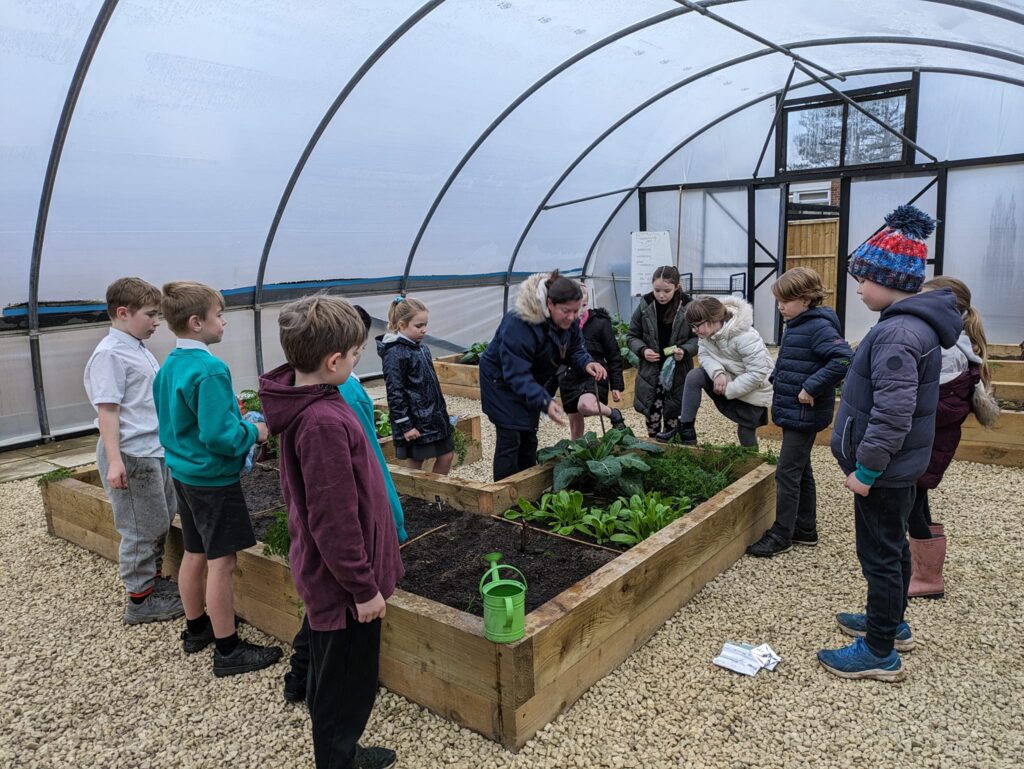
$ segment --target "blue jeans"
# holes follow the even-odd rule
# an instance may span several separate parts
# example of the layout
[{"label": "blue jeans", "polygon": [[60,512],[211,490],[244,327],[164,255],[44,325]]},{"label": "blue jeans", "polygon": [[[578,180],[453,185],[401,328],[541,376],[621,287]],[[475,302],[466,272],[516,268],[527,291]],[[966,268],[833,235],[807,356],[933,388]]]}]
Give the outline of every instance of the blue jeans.
[{"label": "blue jeans", "polygon": [[856,550],[864,576],[868,583],[866,644],[877,656],[886,656],[892,651],[897,628],[904,618],[912,567],[907,533],[909,516],[917,491],[915,486],[893,488],[873,488],[866,497],[855,495]]}]

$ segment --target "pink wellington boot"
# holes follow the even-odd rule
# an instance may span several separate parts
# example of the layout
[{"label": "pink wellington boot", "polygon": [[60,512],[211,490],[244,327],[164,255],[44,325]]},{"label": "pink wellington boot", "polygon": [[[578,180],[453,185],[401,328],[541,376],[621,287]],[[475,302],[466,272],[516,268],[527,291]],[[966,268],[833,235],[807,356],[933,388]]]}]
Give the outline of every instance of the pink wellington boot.
[{"label": "pink wellington boot", "polygon": [[912,575],[908,592],[908,597],[942,598],[944,594],[943,568],[947,544],[945,536],[934,536],[930,539],[921,539],[909,538],[912,563]]}]

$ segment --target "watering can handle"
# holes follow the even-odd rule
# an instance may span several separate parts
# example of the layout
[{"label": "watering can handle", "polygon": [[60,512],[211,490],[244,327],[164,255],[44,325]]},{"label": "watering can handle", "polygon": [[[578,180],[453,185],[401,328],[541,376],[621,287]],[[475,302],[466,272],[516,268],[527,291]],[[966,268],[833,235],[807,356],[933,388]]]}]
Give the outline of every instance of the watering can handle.
[{"label": "watering can handle", "polygon": [[481,591],[483,590],[484,582],[492,573],[496,580],[499,576],[499,569],[510,569],[516,572],[519,576],[525,589],[528,587],[527,581],[522,572],[515,567],[508,564],[496,563],[493,569],[488,569],[481,578],[479,587]]},{"label": "watering can handle", "polygon": [[511,597],[504,597],[506,619],[504,627],[507,632],[511,628],[513,620],[513,603]]}]

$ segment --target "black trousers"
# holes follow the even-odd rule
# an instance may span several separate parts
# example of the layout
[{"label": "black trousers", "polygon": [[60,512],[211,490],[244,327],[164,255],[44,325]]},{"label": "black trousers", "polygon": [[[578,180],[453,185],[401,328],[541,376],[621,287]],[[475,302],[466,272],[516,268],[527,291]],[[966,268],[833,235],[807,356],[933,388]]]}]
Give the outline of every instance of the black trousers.
[{"label": "black trousers", "polygon": [[811,463],[811,453],[817,433],[783,429],[782,444],[776,467],[775,477],[777,487],[776,520],[771,529],[774,536],[784,543],[790,543],[795,531],[808,535],[816,533],[816,486]]},{"label": "black trousers", "polygon": [[308,676],[310,665],[310,652],[309,639],[310,627],[308,621],[308,617],[304,616],[302,624],[292,643],[293,651],[290,661],[291,668],[285,675],[285,681],[300,683],[308,688]]},{"label": "black trousers", "polygon": [[908,526],[910,536],[915,539],[930,539],[932,535],[929,527],[932,523],[928,498],[927,489],[918,488],[914,504],[911,511]]},{"label": "black trousers", "polygon": [[493,476],[496,481],[537,465],[537,456],[538,440],[536,431],[522,431],[509,429],[496,426],[496,444],[493,462]]},{"label": "black trousers", "polygon": [[856,550],[867,585],[867,624],[866,643],[875,655],[886,656],[892,651],[897,627],[904,618],[912,569],[907,532],[909,515],[917,493],[916,486],[894,488],[873,488],[866,497],[855,495]]},{"label": "black trousers", "polygon": [[332,631],[309,630],[310,665],[307,690],[307,703],[310,715],[316,769],[350,769],[356,752],[357,743],[366,726],[377,695],[381,630],[381,619],[359,624],[350,614],[345,629]]}]

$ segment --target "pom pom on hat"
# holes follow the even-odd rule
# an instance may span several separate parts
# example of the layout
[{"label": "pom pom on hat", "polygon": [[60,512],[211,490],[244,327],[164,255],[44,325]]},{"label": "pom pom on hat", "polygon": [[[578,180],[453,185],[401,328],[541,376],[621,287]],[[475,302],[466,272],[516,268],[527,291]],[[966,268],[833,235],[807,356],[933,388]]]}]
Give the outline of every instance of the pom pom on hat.
[{"label": "pom pom on hat", "polygon": [[929,215],[912,205],[900,206],[885,217],[886,227],[857,248],[851,258],[848,270],[850,274],[903,292],[918,293],[924,281],[926,261],[928,254],[925,241],[934,231],[936,223]]}]

